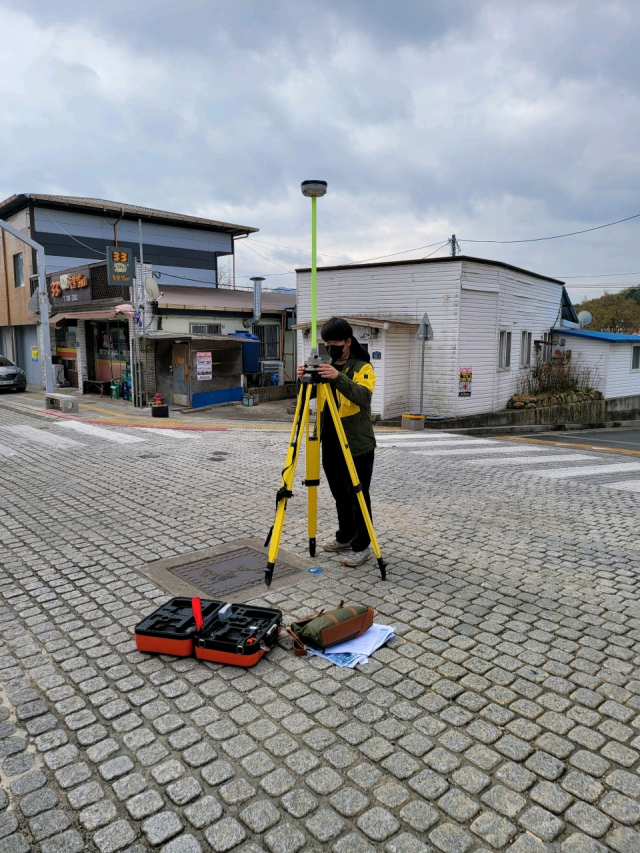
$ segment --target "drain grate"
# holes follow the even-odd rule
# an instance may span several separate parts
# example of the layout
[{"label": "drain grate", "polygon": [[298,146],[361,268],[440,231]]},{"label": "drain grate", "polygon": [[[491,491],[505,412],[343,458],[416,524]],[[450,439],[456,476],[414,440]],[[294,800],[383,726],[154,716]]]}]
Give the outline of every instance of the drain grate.
[{"label": "drain grate", "polygon": [[[172,566],[170,570],[173,574],[180,576],[202,590],[215,599],[228,599],[228,595],[258,587],[264,590],[264,576],[267,560],[266,550],[260,550],[245,546],[186,564]],[[275,578],[282,579],[299,573],[301,568],[288,563],[280,558],[276,563],[274,574]]]}]

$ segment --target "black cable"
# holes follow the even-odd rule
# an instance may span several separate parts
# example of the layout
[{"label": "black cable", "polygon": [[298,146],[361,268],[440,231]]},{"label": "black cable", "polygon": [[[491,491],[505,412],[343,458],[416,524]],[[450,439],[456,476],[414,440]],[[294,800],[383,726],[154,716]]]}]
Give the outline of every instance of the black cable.
[{"label": "black cable", "polygon": [[546,237],[515,240],[475,240],[463,238],[462,242],[477,243],[510,244],[517,243],[524,243],[537,242],[558,239],[566,237],[578,235],[609,227],[638,218],[640,217],[640,213],[616,221],[586,229],[581,230],[574,232]]},{"label": "black cable", "polygon": [[273,264],[284,270],[288,273],[293,273],[296,271],[290,271],[278,263],[268,258],[249,246],[246,241],[240,244],[248,248],[253,252],[264,259]]}]

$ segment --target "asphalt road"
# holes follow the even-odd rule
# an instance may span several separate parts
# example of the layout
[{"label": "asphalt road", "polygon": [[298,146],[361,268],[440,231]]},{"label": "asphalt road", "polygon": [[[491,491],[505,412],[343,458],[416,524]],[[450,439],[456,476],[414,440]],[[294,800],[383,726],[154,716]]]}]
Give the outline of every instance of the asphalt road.
[{"label": "asphalt road", "polygon": [[600,447],[604,449],[634,451],[640,452],[640,429],[634,428],[619,428],[617,429],[601,429],[568,431],[564,432],[554,431],[543,433],[533,433],[521,437],[534,440],[549,441],[560,444],[566,444],[582,447],[586,446],[596,448]]}]

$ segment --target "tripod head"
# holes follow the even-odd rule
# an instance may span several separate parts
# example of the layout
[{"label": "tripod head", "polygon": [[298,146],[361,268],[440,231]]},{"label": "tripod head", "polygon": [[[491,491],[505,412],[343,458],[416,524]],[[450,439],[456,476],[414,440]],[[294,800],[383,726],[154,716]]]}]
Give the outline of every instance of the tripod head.
[{"label": "tripod head", "polygon": [[320,365],[325,363],[322,358],[318,353],[317,349],[313,348],[311,353],[304,366],[304,373],[301,379],[301,384],[317,384],[329,381],[318,374],[318,368]]}]

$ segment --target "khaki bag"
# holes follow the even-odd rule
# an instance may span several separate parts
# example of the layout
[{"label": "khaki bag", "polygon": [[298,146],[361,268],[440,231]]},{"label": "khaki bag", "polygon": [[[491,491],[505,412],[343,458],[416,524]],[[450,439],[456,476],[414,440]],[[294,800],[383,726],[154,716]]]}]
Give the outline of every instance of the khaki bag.
[{"label": "khaki bag", "polygon": [[344,606],[344,601],[341,601],[337,609],[326,612],[322,610],[318,614],[291,624],[287,631],[294,641],[293,651],[296,656],[304,656],[307,652],[307,644],[323,651],[335,645],[355,638],[363,634],[373,624],[374,610],[369,607],[361,605]]}]

